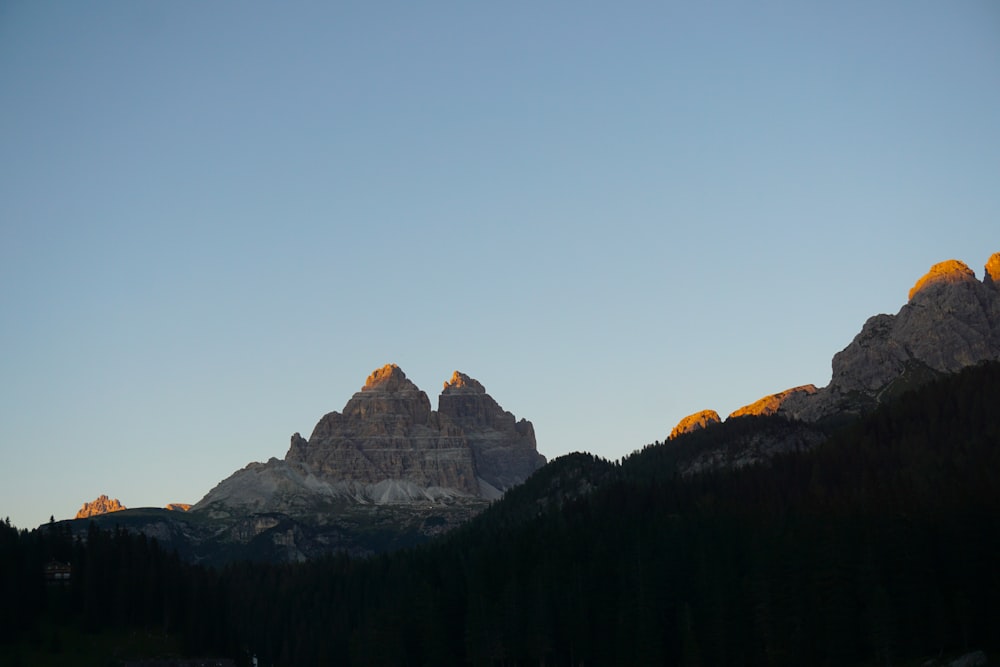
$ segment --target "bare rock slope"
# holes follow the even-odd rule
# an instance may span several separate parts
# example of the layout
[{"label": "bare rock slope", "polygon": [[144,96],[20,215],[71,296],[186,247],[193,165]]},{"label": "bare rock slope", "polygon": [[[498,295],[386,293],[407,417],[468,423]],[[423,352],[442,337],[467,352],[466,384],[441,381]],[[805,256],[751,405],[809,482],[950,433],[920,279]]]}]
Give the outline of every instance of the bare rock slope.
[{"label": "bare rock slope", "polygon": [[247,511],[292,511],[315,507],[316,503],[341,501],[382,504],[425,502],[448,502],[455,499],[491,499],[517,484],[546,462],[537,451],[532,424],[503,410],[478,381],[456,371],[439,398],[439,411],[432,410],[428,397],[393,363],[374,371],[341,411],[328,413],[319,420],[308,440],[295,433],[284,460],[273,458],[265,463],[252,463],[218,484],[192,510],[210,509],[216,512]]}]

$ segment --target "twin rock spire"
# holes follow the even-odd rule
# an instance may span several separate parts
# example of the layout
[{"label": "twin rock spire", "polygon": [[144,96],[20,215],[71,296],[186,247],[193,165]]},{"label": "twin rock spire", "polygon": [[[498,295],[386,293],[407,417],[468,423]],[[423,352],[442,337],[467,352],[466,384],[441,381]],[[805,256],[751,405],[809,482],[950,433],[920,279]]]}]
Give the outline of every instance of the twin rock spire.
[{"label": "twin rock spire", "polygon": [[456,371],[440,395],[438,411],[432,410],[428,397],[393,363],[375,370],[340,412],[329,412],[318,421],[308,440],[295,432],[285,458],[249,465],[222,482],[198,503],[196,509],[207,508],[227,514],[243,511],[287,512],[291,508],[310,506],[321,500],[351,500],[363,503],[389,504],[417,502],[448,502],[455,497],[495,499],[508,489],[520,483],[545,463],[545,457],[538,453],[532,424],[504,410],[475,379]]},{"label": "twin rock spire", "polygon": [[[419,391],[418,387],[407,378],[401,368],[396,363],[390,363],[372,372],[367,379],[361,391],[386,391],[391,392],[403,390],[414,390]],[[444,390],[463,390],[475,393],[485,394],[485,389],[482,384],[467,375],[456,370],[449,381],[444,382]]]}]

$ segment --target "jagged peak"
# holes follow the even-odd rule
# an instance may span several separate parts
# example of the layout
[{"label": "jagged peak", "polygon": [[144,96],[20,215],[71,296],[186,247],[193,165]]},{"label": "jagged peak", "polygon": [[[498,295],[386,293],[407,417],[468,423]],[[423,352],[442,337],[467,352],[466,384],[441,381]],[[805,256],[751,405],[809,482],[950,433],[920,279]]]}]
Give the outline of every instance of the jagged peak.
[{"label": "jagged peak", "polygon": [[975,273],[965,263],[955,259],[951,259],[933,265],[927,273],[919,279],[911,289],[908,297],[911,301],[916,294],[934,285],[945,284],[953,284],[965,282],[976,282]]},{"label": "jagged peak", "polygon": [[372,372],[368,377],[361,391],[383,391],[392,392],[407,389],[418,389],[406,376],[400,367],[396,364],[390,363]]},{"label": "jagged peak", "polygon": [[985,266],[984,283],[1000,288],[1000,252],[992,254]]},{"label": "jagged peak", "polygon": [[77,513],[75,518],[79,519],[128,509],[116,498],[112,499],[105,494],[101,494],[93,502],[85,502],[81,508]]},{"label": "jagged peak", "polygon": [[442,393],[448,392],[485,394],[486,392],[484,387],[481,383],[467,375],[456,370],[449,381],[445,382]]}]

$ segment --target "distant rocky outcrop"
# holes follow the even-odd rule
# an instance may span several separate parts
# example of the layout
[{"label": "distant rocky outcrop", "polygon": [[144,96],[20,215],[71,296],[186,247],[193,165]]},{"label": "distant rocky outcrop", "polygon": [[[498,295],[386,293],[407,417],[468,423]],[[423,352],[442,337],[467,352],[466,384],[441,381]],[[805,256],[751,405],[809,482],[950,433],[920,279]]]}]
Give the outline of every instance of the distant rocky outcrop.
[{"label": "distant rocky outcrop", "polygon": [[1000,253],[995,253],[987,261],[983,280],[978,280],[974,272],[963,262],[950,260],[936,264],[914,284],[908,295],[908,301],[896,315],[882,314],[869,318],[852,342],[833,357],[831,383],[820,389],[806,385],[767,396],[732,413],[730,417],[773,414],[810,423],[853,416],[866,412],[885,400],[943,374],[952,373],[981,362],[1000,359]]},{"label": "distant rocky outcrop", "polygon": [[165,506],[166,510],[175,511],[186,512],[191,509],[192,505],[187,503],[170,503]]},{"label": "distant rocky outcrop", "polygon": [[546,462],[537,451],[532,424],[503,410],[478,381],[456,371],[441,393],[438,412],[431,409],[429,398],[393,363],[374,371],[340,412],[330,412],[319,420],[308,439],[293,433],[285,458],[253,463],[224,480],[195,505],[193,510],[229,511],[233,508],[254,511],[287,511],[315,506],[317,502],[343,501],[373,503],[449,502],[457,498],[493,499],[520,482]]},{"label": "distant rocky outcrop", "polygon": [[714,410],[708,410],[700,411],[684,418],[675,426],[668,437],[671,440],[681,435],[703,429],[712,424],[716,424],[721,422],[719,414]]},{"label": "distant rocky outcrop", "polygon": [[92,502],[85,502],[74,518],[79,519],[120,511],[127,509],[118,499],[111,499],[106,495],[101,495]]},{"label": "distant rocky outcrop", "polygon": [[783,403],[793,396],[809,396],[815,394],[817,390],[814,385],[810,384],[789,389],[772,395],[766,396],[748,405],[738,409],[730,414],[729,417],[754,416],[765,416],[777,413]]}]

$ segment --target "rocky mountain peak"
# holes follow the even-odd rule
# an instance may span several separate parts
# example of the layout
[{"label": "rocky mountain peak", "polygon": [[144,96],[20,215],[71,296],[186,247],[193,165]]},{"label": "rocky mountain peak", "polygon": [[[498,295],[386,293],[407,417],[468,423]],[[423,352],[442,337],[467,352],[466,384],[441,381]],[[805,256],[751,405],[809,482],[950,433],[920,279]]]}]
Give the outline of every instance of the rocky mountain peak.
[{"label": "rocky mountain peak", "polygon": [[79,519],[86,518],[103,514],[120,511],[127,509],[118,499],[111,499],[106,495],[102,494],[92,502],[85,502],[74,518]]},{"label": "rocky mountain peak", "polygon": [[[908,300],[895,315],[880,314],[870,317],[849,345],[833,356],[831,382],[821,389],[806,385],[769,395],[732,413],[729,417],[775,414],[807,422],[862,412],[893,396],[934,378],[985,361],[1000,360],[1000,253],[995,253],[987,260],[983,281],[963,261],[949,260],[935,264],[912,286]],[[689,416],[675,430],[685,427]]]},{"label": "rocky mountain peak", "polygon": [[810,421],[839,413],[864,411],[892,396],[942,374],[952,373],[983,361],[1000,359],[1000,291],[994,288],[991,267],[1000,271],[1000,252],[989,259],[984,281],[977,280],[973,271],[963,262],[951,260],[935,264],[912,288],[909,301],[894,315],[880,314],[869,318],[852,342],[833,357],[831,383],[813,395],[791,395],[780,404],[779,414]]},{"label": "rocky mountain peak", "polygon": [[682,419],[673,429],[668,437],[669,441],[681,435],[703,429],[712,424],[716,424],[721,422],[719,414],[714,410],[709,409],[697,412]]},{"label": "rocky mountain peak", "polygon": [[396,392],[403,390],[419,390],[413,382],[407,379],[405,374],[398,365],[391,363],[373,371],[367,378],[361,391],[365,392],[372,391]]},{"label": "rocky mountain peak", "polygon": [[505,410],[488,394],[480,382],[456,370],[450,381],[445,383],[439,398],[438,410],[441,417],[460,428],[466,435],[476,463],[479,478],[488,485],[487,489],[502,491],[522,482],[533,472],[545,463],[545,458],[537,452],[533,425],[524,419],[518,421],[513,414]]},{"label": "rocky mountain peak", "polygon": [[929,271],[916,282],[909,292],[908,299],[912,300],[918,293],[933,286],[945,284],[954,284],[966,282],[976,282],[975,273],[963,262],[952,259],[932,265]]},{"label": "rocky mountain peak", "polygon": [[443,392],[486,394],[484,386],[476,380],[467,375],[456,370],[449,381],[445,382],[443,388]]},{"label": "rocky mountain peak", "polygon": [[427,395],[414,384],[396,364],[387,364],[370,374],[361,390],[354,395],[344,408],[343,415],[334,412],[329,414],[318,423],[312,437],[322,436],[331,420],[335,421],[342,416],[354,419],[383,421],[389,429],[388,421],[400,419],[411,424],[425,424],[431,415],[431,406]]},{"label": "rocky mountain peak", "polygon": [[352,396],[341,412],[331,412],[320,418],[308,440],[297,433],[293,434],[284,460],[274,459],[262,464],[252,463],[222,482],[197,504],[195,510],[211,507],[227,512],[234,507],[283,512],[294,506],[307,506],[323,498],[351,499],[363,503],[386,504],[437,501],[459,497],[477,499],[497,497],[506,489],[521,482],[546,461],[537,451],[532,424],[503,410],[477,380],[457,371],[444,386],[437,411],[432,411],[428,397],[393,363],[372,371],[363,388]]}]

